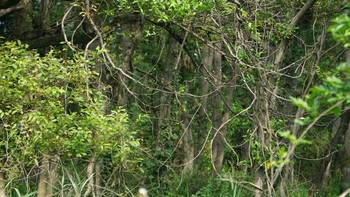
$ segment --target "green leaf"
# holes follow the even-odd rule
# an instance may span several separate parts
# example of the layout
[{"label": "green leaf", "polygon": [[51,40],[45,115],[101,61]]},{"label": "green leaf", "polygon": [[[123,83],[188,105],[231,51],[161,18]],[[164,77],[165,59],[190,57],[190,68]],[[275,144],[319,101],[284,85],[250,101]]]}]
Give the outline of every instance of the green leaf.
[{"label": "green leaf", "polygon": [[291,143],[295,143],[297,139],[295,135],[294,137],[293,133],[292,135],[290,131],[281,131],[277,133],[279,134],[278,135],[283,138],[288,139]]},{"label": "green leaf", "polygon": [[282,159],[286,157],[287,156],[287,152],[285,146],[282,146],[279,150],[279,155],[281,159],[282,157]]},{"label": "green leaf", "polygon": [[304,139],[298,139],[297,141],[297,145],[306,144],[312,144],[312,142],[308,140]]},{"label": "green leaf", "polygon": [[293,104],[301,108],[307,110],[305,111],[310,111],[311,109],[312,108],[308,105],[309,104],[300,98],[290,97],[291,100]]},{"label": "green leaf", "polygon": [[140,145],[139,141],[130,141],[129,143],[132,147],[136,148],[140,146]]},{"label": "green leaf", "polygon": [[332,86],[336,87],[340,87],[344,86],[344,82],[342,80],[335,76],[329,76],[328,78],[327,76],[326,82],[330,83]]}]

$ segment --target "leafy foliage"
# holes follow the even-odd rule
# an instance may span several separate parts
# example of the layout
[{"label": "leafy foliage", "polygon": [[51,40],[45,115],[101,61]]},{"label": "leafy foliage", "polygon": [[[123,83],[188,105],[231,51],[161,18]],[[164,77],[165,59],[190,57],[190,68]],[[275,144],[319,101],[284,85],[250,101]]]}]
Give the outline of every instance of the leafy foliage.
[{"label": "leafy foliage", "polygon": [[[350,46],[350,19],[349,14],[346,14],[346,13],[336,17],[333,21],[334,24],[329,28],[330,32],[331,32],[334,39],[344,45],[344,47],[349,48]],[[349,8],[350,4],[347,5]]]},{"label": "leafy foliage", "polygon": [[[216,2],[214,1],[207,0],[203,1],[179,0],[161,0],[157,1],[149,0],[134,0],[132,1],[125,0],[118,2],[124,10],[125,9],[131,10],[135,8],[139,9],[140,11],[148,16],[150,16],[160,22],[167,22],[177,20],[181,21],[184,20],[188,20],[194,17],[198,14],[204,13],[209,11],[215,6]],[[222,1],[217,1],[218,3]]]},{"label": "leafy foliage", "polygon": [[[332,189],[311,185],[322,162],[330,159],[331,174],[337,174],[331,181],[332,186],[339,184],[339,167],[333,164],[340,160],[338,156],[346,146],[342,133],[336,142],[334,119],[350,106],[350,63],[343,63],[342,52],[349,47],[350,18],[347,9],[342,10],[342,1],[269,1],[185,0],[88,0],[84,1],[54,1],[47,5],[48,1],[34,1],[32,9],[29,5],[0,19],[0,32],[7,40],[24,38],[30,45],[0,40],[0,176],[5,175],[7,191],[14,196],[36,195],[37,183],[46,172],[56,174],[54,188],[58,195],[67,196],[130,196],[140,187],[146,187],[152,196],[249,196],[254,192],[267,196],[282,196],[305,195],[314,188],[326,195],[334,196],[339,194],[339,188]],[[44,158],[49,158],[49,166],[43,174]],[[340,9],[344,13],[332,20],[328,21]],[[40,54],[28,48],[36,48],[38,42]],[[33,22],[21,24],[22,19]],[[46,46],[58,47],[50,51]],[[65,49],[64,40],[70,47]],[[294,116],[300,118],[293,122]],[[334,39],[328,39],[330,33]]]},{"label": "leafy foliage", "polygon": [[16,169],[23,165],[38,165],[39,161],[43,154],[60,156],[63,160],[74,158],[89,158],[93,153],[100,157],[110,155],[115,167],[128,165],[139,162],[138,158],[129,158],[139,146],[138,140],[134,138],[135,132],[130,131],[128,116],[124,110],[120,109],[105,116],[103,108],[106,98],[99,92],[90,88],[89,81],[93,81],[95,77],[89,69],[85,69],[88,65],[78,56],[72,59],[64,59],[56,58],[53,51],[49,52],[45,57],[41,57],[35,52],[27,50],[27,46],[17,42],[5,42],[0,47],[0,71],[0,89],[1,93],[0,98],[1,138],[1,168],[7,172],[7,176],[14,178]]}]

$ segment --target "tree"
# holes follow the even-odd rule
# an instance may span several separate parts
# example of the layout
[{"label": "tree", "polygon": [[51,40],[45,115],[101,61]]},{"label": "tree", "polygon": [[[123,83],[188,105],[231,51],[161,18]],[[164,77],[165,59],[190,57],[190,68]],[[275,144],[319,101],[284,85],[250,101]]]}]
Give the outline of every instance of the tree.
[{"label": "tree", "polygon": [[[320,186],[314,178],[326,180],[327,173],[343,174],[343,183],[347,184],[346,163],[342,163],[343,171],[331,164],[340,160],[335,151],[346,155],[348,141],[341,138],[347,134],[346,80],[347,72],[344,66],[334,73],[335,65],[342,62],[344,48],[328,37],[332,34],[339,43],[348,47],[348,19],[345,2],[307,0],[303,1],[211,1],[172,0],[166,1],[136,0],[33,1],[27,0],[1,0],[0,5],[0,18],[1,52],[7,57],[0,60],[3,72],[15,78],[2,78],[1,88],[6,94],[0,97],[3,130],[10,133],[23,144],[20,148],[10,140],[10,148],[3,144],[5,158],[12,158],[6,169],[18,169],[21,163],[11,157],[18,154],[25,164],[25,169],[33,168],[41,173],[33,178],[27,178],[28,182],[40,181],[17,191],[28,194],[35,189],[41,197],[58,191],[59,179],[71,189],[59,189],[60,195],[125,195],[136,193],[138,187],[146,187],[150,194],[161,196],[210,196],[215,194],[228,195],[236,194],[262,196],[288,196],[294,194],[289,188],[303,183],[306,187],[298,187],[300,193],[316,190],[329,196],[338,192]],[[10,171],[5,171],[0,177],[11,193],[10,180],[18,180],[8,176]],[[19,125],[25,125],[28,133],[24,141]],[[332,24],[328,21],[340,12],[345,13]],[[18,171],[17,177],[24,177],[25,173]],[[322,164],[315,160],[325,157]],[[330,184],[339,179],[331,177]],[[328,97],[336,100],[323,101]],[[323,125],[334,125],[332,129]],[[7,67],[8,63],[17,67]]]}]

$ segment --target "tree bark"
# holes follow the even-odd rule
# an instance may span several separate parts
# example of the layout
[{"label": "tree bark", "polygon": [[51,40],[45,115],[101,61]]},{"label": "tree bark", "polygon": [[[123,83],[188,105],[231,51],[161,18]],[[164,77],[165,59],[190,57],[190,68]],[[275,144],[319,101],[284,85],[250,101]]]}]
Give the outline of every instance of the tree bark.
[{"label": "tree bark", "polygon": [[316,175],[314,179],[314,183],[320,185],[327,185],[327,184],[330,174],[330,173],[326,171],[329,170],[332,164],[332,162],[334,158],[334,154],[337,150],[337,146],[340,142],[345,133],[345,132],[348,128],[348,125],[350,121],[350,110],[348,109],[334,122],[333,126],[334,134],[332,137],[328,147],[324,154],[326,156],[322,161],[321,159],[321,164],[319,170]]},{"label": "tree bark", "polygon": [[0,172],[0,195],[1,197],[5,197],[7,196],[6,193],[5,185],[6,177],[5,179],[6,175],[5,172]]},{"label": "tree bark", "polygon": [[201,155],[205,145],[205,137],[208,131],[207,126],[208,118],[208,114],[207,103],[208,99],[209,81],[208,83],[210,72],[209,74],[213,61],[213,59],[214,51],[206,45],[204,45],[202,49],[201,54],[202,63],[200,69],[201,76],[200,81],[199,93],[201,96],[199,99],[199,108],[197,121],[198,127],[197,139],[196,148],[195,152],[196,152],[199,167],[202,167],[203,162],[201,162]]},{"label": "tree bark", "polygon": [[255,197],[262,197],[264,196],[264,192],[263,187],[265,181],[264,180],[264,170],[262,168],[258,168],[255,172],[255,183],[256,187],[259,187],[255,189],[254,194]]},{"label": "tree bark", "polygon": [[184,108],[188,109],[189,105],[190,105],[187,100],[183,104],[188,106],[179,106],[182,108],[181,111],[183,134],[182,144],[183,154],[184,169],[183,170],[185,174],[191,174],[193,170],[194,158],[194,145],[192,131],[191,122],[191,118],[188,113],[184,110]]},{"label": "tree bark", "polygon": [[236,65],[232,65],[232,67],[230,79],[227,85],[226,86],[226,94],[224,102],[224,107],[221,119],[221,123],[220,127],[219,132],[214,138],[213,143],[217,145],[218,146],[216,156],[215,154],[214,163],[217,169],[219,169],[219,173],[221,169],[223,164],[224,155],[224,151],[226,140],[226,135],[227,133],[229,120],[231,112],[231,106],[233,99],[233,93],[235,88],[236,82]]},{"label": "tree bark", "polygon": [[95,168],[96,174],[96,197],[100,197],[102,196],[102,192],[101,190],[102,186],[101,183],[102,185],[101,176],[101,171],[102,173],[101,165],[102,165],[100,161],[97,161]]},{"label": "tree bark", "polygon": [[9,28],[12,36],[20,37],[24,35],[29,32],[32,32],[33,30],[33,8],[32,1],[30,0],[22,0],[19,4],[24,8],[22,9],[16,13],[16,16],[11,19],[9,24]]},{"label": "tree bark", "polygon": [[49,165],[48,180],[47,191],[46,196],[49,197],[54,196],[54,189],[56,181],[57,175],[58,161],[59,163],[59,156],[57,155],[58,156],[51,157],[49,161]]},{"label": "tree bark", "polygon": [[203,162],[201,162],[202,157],[202,153],[204,149],[205,145],[205,137],[206,135],[208,130],[207,125],[209,115],[208,114],[207,103],[208,99],[209,81],[208,83],[210,69],[213,62],[213,57],[214,51],[206,45],[203,45],[201,52],[201,60],[200,73],[201,75],[200,80],[199,95],[202,96],[198,99],[199,107],[198,115],[196,120],[198,125],[198,129],[195,147],[196,160],[199,168],[203,167]]},{"label": "tree bark", "polygon": [[[137,44],[141,38],[142,34],[142,22],[141,15],[139,15],[139,21],[136,22],[131,24],[125,24],[122,28],[122,32],[123,36],[122,41],[121,67],[125,73],[132,72],[133,72],[133,64],[132,64],[134,52],[137,45]],[[130,80],[129,78],[121,74],[119,76],[119,83],[117,87],[117,105],[126,107],[130,103],[128,102],[129,94],[127,88],[129,88]]]},{"label": "tree bark", "polygon": [[87,169],[87,177],[88,181],[87,188],[86,192],[84,193],[84,197],[86,197],[90,195],[91,193],[92,197],[96,197],[95,188],[95,182],[94,180],[95,176],[94,171],[95,173],[96,156],[96,155],[97,154],[93,153],[89,161],[89,163]]},{"label": "tree bark", "polygon": [[41,0],[41,14],[40,19],[41,31],[45,31],[43,32],[49,31],[50,27],[50,0]]},{"label": "tree bark", "polygon": [[[54,157],[51,157],[47,155],[44,155],[41,162],[40,167],[40,172],[38,186],[38,197],[47,197],[54,196],[53,193],[56,180],[57,176],[56,175],[58,164],[58,156]],[[52,160],[52,161],[49,160],[53,159]]]},{"label": "tree bark", "polygon": [[[265,73],[259,73],[259,79],[260,83],[258,85],[256,92],[256,101],[253,108],[254,112],[255,118],[253,125],[253,131],[256,131],[255,139],[259,145],[258,151],[261,158],[264,160],[267,154],[265,153],[266,149],[271,150],[271,144],[270,146],[271,139],[272,133],[271,135],[270,118],[270,105],[269,100],[270,94],[264,89],[269,87],[269,85],[267,77]],[[256,189],[255,193],[255,197],[263,196],[264,174],[264,170],[258,162],[255,165],[256,170],[255,171],[255,185],[261,189]]]},{"label": "tree bark", "polygon": [[0,8],[0,18],[10,13],[21,10],[25,7],[24,6],[23,4],[19,4],[15,5],[11,5],[11,7]]},{"label": "tree bark", "polygon": [[49,167],[49,159],[47,155],[44,155],[41,162],[40,167],[40,172],[38,186],[38,197],[46,197],[47,195],[47,185],[48,179],[47,175]]},{"label": "tree bark", "polygon": [[212,141],[211,150],[212,170],[212,174],[214,177],[218,176],[221,170],[222,164],[221,162],[220,164],[220,158],[223,151],[224,144],[224,137],[220,131],[221,121],[222,117],[221,104],[222,84],[222,63],[221,54],[215,50],[213,59],[214,81],[214,87],[213,87],[215,92],[213,93],[211,103],[212,114],[211,118],[213,134],[214,137]]},{"label": "tree bark", "polygon": [[21,1],[19,0],[0,0],[0,9],[8,8],[16,5]]},{"label": "tree bark", "polygon": [[[167,43],[168,48],[165,57],[165,61],[160,78],[160,83],[164,91],[161,91],[159,101],[157,112],[156,132],[157,140],[157,148],[161,148],[161,139],[162,132],[171,129],[170,122],[169,122],[171,115],[173,99],[172,93],[174,88],[173,87],[174,83],[175,71],[175,63],[177,58],[178,52],[178,46],[177,42],[173,37],[169,36]],[[172,131],[167,131],[170,132]]]},{"label": "tree bark", "polygon": [[341,169],[341,182],[342,190],[344,191],[350,187],[350,124],[348,124],[348,127],[345,134],[345,145],[344,149],[343,158]]},{"label": "tree bark", "polygon": [[[343,159],[341,167],[341,176],[342,190],[345,190],[349,188],[350,186],[350,123],[348,123],[348,127],[345,133],[344,151],[343,155]],[[346,62],[350,62],[350,50],[347,50],[346,53]]]}]

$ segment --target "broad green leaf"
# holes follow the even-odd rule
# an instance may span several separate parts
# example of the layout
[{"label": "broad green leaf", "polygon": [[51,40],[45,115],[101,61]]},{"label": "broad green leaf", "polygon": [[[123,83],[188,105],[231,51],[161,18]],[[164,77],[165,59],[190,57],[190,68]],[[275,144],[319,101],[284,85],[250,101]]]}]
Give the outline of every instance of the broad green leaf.
[{"label": "broad green leaf", "polygon": [[290,98],[292,102],[292,103],[301,108],[307,110],[305,111],[310,111],[311,109],[311,108],[306,101],[305,101],[300,98],[290,97]]}]

